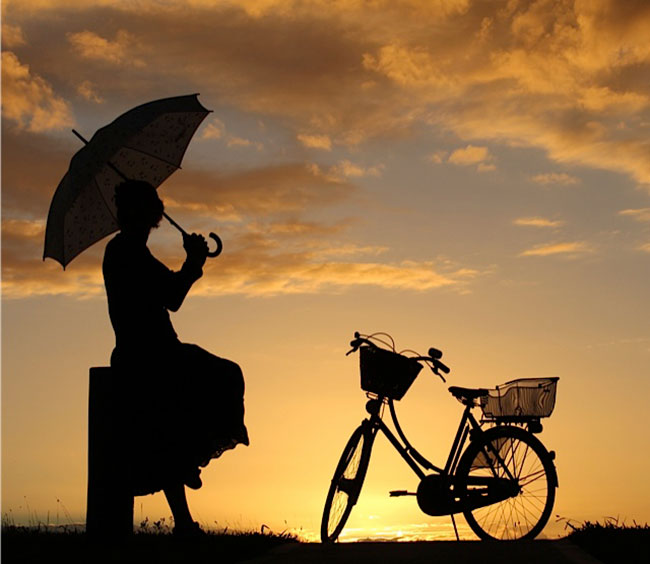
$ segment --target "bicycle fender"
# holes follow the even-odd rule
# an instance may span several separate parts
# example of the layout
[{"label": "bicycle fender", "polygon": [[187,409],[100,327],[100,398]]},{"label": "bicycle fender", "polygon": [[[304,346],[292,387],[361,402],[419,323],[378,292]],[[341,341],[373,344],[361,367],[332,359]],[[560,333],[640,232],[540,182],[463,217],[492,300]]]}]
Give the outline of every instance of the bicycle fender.
[{"label": "bicycle fender", "polygon": [[[559,487],[559,481],[555,464],[555,453],[551,454],[541,441],[533,434],[519,427],[507,425],[508,431],[514,435],[525,436],[532,442],[537,444],[546,455],[550,462],[550,470],[548,478],[552,485],[557,488]],[[472,439],[463,453],[455,469],[463,466],[469,449],[469,445],[478,440],[488,440],[493,437],[498,437],[506,427],[502,426],[496,426],[480,433],[473,434]]]}]

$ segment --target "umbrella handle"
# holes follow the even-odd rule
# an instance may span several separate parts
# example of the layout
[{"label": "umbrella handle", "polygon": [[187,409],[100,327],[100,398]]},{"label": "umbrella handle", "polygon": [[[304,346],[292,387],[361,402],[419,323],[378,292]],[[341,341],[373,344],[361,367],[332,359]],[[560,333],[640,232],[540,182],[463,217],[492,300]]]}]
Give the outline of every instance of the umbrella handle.
[{"label": "umbrella handle", "polygon": [[[213,232],[209,233],[209,237],[213,239],[217,245],[215,250],[207,253],[207,256],[212,258],[216,257],[220,255],[223,249],[223,245],[221,239]],[[176,222],[165,212],[163,212],[163,216],[168,220],[170,224],[179,230],[185,237],[189,234]]]},{"label": "umbrella handle", "polygon": [[223,247],[223,245],[221,239],[215,233],[211,232],[209,235],[210,239],[211,238],[216,242],[217,246],[215,250],[207,253],[207,256],[212,258],[216,257],[221,254]]}]

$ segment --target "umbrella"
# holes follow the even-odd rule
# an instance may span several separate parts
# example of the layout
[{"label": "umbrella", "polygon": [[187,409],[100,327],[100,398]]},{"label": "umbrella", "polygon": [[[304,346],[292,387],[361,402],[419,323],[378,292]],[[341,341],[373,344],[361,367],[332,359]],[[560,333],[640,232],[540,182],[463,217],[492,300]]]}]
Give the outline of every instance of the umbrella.
[{"label": "umbrella", "polygon": [[[133,108],[96,132],[89,142],[74,130],[72,131],[86,144],[73,157],[67,172],[59,184],[51,202],[46,228],[43,260],[48,257],[57,261],[65,268],[76,256],[96,242],[119,229],[114,200],[115,187],[127,179],[147,181],[156,188],[178,168],[195,131],[209,112],[198,100],[198,94],[156,100]],[[214,233],[210,233],[218,248],[208,256],[217,256],[221,251],[221,241]],[[184,230],[165,213],[165,218],[185,235]]]}]

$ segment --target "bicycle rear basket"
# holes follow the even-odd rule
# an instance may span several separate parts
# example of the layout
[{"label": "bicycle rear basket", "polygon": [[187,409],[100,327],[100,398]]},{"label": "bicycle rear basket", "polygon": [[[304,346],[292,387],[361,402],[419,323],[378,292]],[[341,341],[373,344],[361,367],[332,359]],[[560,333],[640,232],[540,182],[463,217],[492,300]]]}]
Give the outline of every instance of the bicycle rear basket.
[{"label": "bicycle rear basket", "polygon": [[549,417],[554,410],[558,377],[549,378],[529,378],[513,380],[490,390],[488,394],[481,398],[481,406],[485,418],[491,420],[509,419],[514,420],[522,420]]},{"label": "bicycle rear basket", "polygon": [[397,353],[383,349],[365,346],[361,346],[360,351],[361,388],[366,391],[395,400],[400,400],[405,394],[422,368],[420,363]]}]

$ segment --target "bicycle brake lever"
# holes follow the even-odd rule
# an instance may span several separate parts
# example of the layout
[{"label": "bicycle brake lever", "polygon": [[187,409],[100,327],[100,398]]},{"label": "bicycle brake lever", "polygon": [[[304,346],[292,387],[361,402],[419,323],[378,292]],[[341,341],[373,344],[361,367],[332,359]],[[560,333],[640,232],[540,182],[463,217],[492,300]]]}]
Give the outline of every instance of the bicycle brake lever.
[{"label": "bicycle brake lever", "polygon": [[446,380],[444,376],[438,371],[438,367],[437,366],[433,366],[431,367],[430,367],[433,373],[440,377],[443,382],[446,383]]},{"label": "bicycle brake lever", "polygon": [[358,350],[362,343],[362,340],[358,337],[358,333],[354,333],[356,338],[352,341],[350,342],[350,346],[353,348],[347,352],[346,355],[347,356],[354,352]]}]

